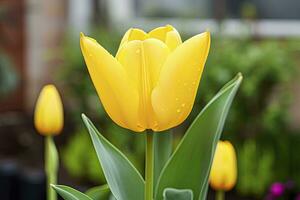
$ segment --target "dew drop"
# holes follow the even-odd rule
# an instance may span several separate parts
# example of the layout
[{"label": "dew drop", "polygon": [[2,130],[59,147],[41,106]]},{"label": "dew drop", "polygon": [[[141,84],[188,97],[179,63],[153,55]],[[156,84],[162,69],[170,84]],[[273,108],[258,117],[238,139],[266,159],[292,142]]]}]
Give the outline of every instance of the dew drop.
[{"label": "dew drop", "polygon": [[89,57],[92,57],[92,54],[89,54]]},{"label": "dew drop", "polygon": [[180,99],[178,98],[174,99],[177,101]]},{"label": "dew drop", "polygon": [[191,83],[194,85],[197,83],[194,81]]},{"label": "dew drop", "polygon": [[187,86],[187,83],[184,83],[184,86]]},{"label": "dew drop", "polygon": [[181,105],[182,107],[186,107],[184,106],[187,104],[183,103]]},{"label": "dew drop", "polygon": [[182,111],[179,109],[177,109],[176,112],[179,113]]}]

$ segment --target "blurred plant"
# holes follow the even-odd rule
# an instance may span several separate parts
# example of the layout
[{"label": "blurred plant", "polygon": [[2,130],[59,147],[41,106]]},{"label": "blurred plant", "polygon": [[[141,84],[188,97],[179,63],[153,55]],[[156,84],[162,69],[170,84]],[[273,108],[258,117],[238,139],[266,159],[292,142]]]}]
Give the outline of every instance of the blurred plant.
[{"label": "blurred plant", "polygon": [[1,98],[6,95],[10,92],[12,91],[16,88],[18,81],[18,77],[16,72],[14,69],[12,64],[10,60],[6,55],[1,52],[0,53],[0,98]]},{"label": "blurred plant", "polygon": [[259,197],[265,192],[265,188],[269,186],[273,179],[274,175],[273,167],[274,165],[274,157],[273,152],[267,149],[258,149],[258,148],[254,140],[247,140],[241,147],[238,151],[238,164],[239,176],[237,188],[242,194],[247,195],[254,195]]},{"label": "blurred plant", "polygon": [[100,165],[97,159],[96,154],[93,150],[92,144],[89,138],[84,129],[82,129],[73,134],[72,139],[64,149],[62,153],[62,159],[65,166],[68,170],[71,175],[78,178],[82,178],[82,177],[99,184],[105,183],[103,173],[100,169]]}]

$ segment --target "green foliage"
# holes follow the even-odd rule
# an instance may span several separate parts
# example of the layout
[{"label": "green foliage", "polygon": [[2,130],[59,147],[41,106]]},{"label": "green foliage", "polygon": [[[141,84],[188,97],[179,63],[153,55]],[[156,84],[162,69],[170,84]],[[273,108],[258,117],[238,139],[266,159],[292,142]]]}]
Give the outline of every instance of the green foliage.
[{"label": "green foliage", "polygon": [[86,131],[82,129],[82,130],[73,135],[67,146],[63,149],[62,156],[63,161],[65,166],[68,170],[71,175],[78,178],[85,177],[94,182],[100,184],[105,183],[105,179],[96,155],[89,137],[86,133]]},{"label": "green foliage", "polygon": [[291,93],[287,90],[289,82],[296,73],[296,67],[287,43],[281,43],[277,41],[268,41],[236,40],[230,40],[229,39],[219,40],[215,40],[211,48],[211,50],[204,74],[199,93],[206,102],[213,96],[213,92],[220,84],[224,84],[229,78],[233,76],[236,71],[240,71],[246,77],[239,93],[239,97],[233,108],[233,113],[229,119],[231,123],[226,129],[228,132],[237,133],[241,136],[250,134],[254,135],[260,132],[277,134],[286,129],[288,117],[288,107],[291,100]]},{"label": "green foliage", "polygon": [[264,190],[272,183],[273,173],[274,159],[274,155],[272,151],[268,149],[258,149],[255,140],[247,140],[238,151],[238,167],[239,165],[238,171],[239,177],[238,190],[242,193],[246,195],[254,195],[261,198],[261,194],[265,192]]}]

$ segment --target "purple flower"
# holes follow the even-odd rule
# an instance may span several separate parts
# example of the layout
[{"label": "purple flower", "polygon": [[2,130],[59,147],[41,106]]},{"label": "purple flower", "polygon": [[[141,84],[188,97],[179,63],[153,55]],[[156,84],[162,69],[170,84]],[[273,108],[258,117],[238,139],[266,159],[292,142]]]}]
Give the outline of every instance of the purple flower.
[{"label": "purple flower", "polygon": [[284,191],[285,191],[285,187],[284,184],[277,182],[275,184],[274,182],[271,186],[270,191],[273,196],[278,197],[282,195],[283,195]]}]

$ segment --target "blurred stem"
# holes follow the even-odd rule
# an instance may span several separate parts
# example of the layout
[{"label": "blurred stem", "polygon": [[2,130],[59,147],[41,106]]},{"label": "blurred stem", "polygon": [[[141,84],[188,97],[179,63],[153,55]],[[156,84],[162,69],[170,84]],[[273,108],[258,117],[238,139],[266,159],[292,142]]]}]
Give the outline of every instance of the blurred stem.
[{"label": "blurred stem", "polygon": [[45,170],[47,178],[47,200],[56,200],[57,198],[56,192],[52,189],[51,184],[54,184],[54,186],[57,182],[57,175],[58,161],[58,157],[56,147],[53,140],[52,136],[46,136],[45,141]]},{"label": "blurred stem", "polygon": [[154,147],[153,136],[153,132],[151,131],[147,131],[146,134],[146,157],[145,182],[145,200],[153,200],[153,180],[154,162],[154,152],[153,145]]},{"label": "blurred stem", "polygon": [[225,192],[222,190],[218,190],[216,193],[216,200],[225,200]]}]

